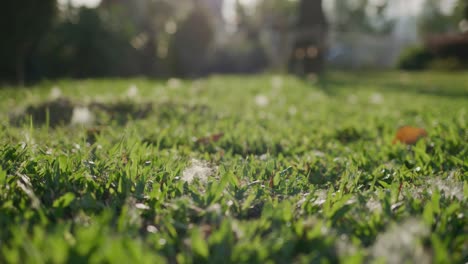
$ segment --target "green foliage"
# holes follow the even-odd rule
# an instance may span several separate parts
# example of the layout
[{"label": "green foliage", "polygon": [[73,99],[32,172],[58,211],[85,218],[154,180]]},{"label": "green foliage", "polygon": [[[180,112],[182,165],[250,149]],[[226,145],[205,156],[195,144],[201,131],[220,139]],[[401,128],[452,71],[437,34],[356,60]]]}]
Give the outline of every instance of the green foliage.
[{"label": "green foliage", "polygon": [[[4,87],[0,93],[0,263],[95,263],[286,263],[293,262],[318,263],[354,263],[386,261],[407,262],[461,263],[467,259],[466,246],[468,174],[467,117],[468,75],[449,73],[328,73],[327,91],[289,76],[217,77],[175,84],[143,79],[44,82],[29,90]],[[9,125],[8,113],[18,107],[24,109],[48,100],[51,86],[59,86],[63,95],[83,108],[88,98],[101,98],[97,128],[60,124],[48,127],[47,122],[34,126],[28,122]],[[426,128],[428,136],[413,145],[391,144],[396,131],[402,124]],[[138,105],[146,105],[149,99],[153,109],[142,116],[134,114]],[[138,86],[138,95],[129,99],[128,86]],[[128,112],[125,122],[119,122],[122,114],[116,111]],[[223,132],[223,136],[215,140],[208,136]],[[260,96],[266,97],[268,102],[257,100]]]},{"label": "green foliage", "polygon": [[445,14],[442,10],[442,2],[438,0],[426,0],[422,7],[422,11],[419,17],[419,30],[420,34],[424,36],[434,34],[447,33],[454,32],[458,32],[458,26],[459,22],[463,19],[464,15],[464,8],[466,0],[460,0],[457,2],[453,13],[449,14]]},{"label": "green foliage", "polygon": [[[47,1],[39,5],[34,1],[8,1],[2,6],[0,27],[6,36],[0,47],[0,54],[3,59],[0,63],[0,81],[10,81],[17,78],[21,81],[37,81],[42,79],[100,77],[145,75],[150,77],[179,75],[190,76],[199,73],[200,69],[205,67],[207,54],[213,39],[212,17],[197,4],[190,0],[171,1],[167,0],[119,1],[103,1],[101,5],[95,9],[66,7],[62,6],[55,17],[55,1]],[[176,52],[171,52],[175,45]]]},{"label": "green foliage", "polygon": [[64,77],[73,77],[84,78],[82,77],[128,75],[135,74],[139,71],[138,64],[139,55],[122,32],[113,31],[101,18],[99,10],[95,9],[89,9],[84,7],[77,10],[70,11],[63,21],[60,21],[49,34],[47,34],[40,46],[35,58],[36,60],[35,68],[36,78],[47,77],[51,78]]},{"label": "green foliage", "polygon": [[399,69],[411,71],[429,70],[444,71],[459,71],[467,68],[467,65],[464,59],[468,54],[465,45],[461,42],[457,43],[448,39],[444,42],[442,41],[437,47],[438,51],[437,53],[431,52],[428,48],[422,47],[411,47],[403,51],[398,60],[397,67]]},{"label": "green foliage", "polygon": [[434,57],[426,48],[422,47],[411,47],[403,51],[398,60],[397,65],[398,69],[409,70],[422,70],[426,69],[434,58]]}]

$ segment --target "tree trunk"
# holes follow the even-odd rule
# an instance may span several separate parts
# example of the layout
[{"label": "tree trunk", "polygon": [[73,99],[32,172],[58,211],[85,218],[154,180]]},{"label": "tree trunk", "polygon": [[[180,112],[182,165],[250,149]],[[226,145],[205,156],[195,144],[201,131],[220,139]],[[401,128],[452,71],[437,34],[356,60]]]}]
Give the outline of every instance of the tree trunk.
[{"label": "tree trunk", "polygon": [[289,68],[291,72],[303,76],[321,74],[324,68],[324,64],[326,45],[326,39],[327,23],[323,12],[321,0],[301,0],[298,7],[298,17],[294,32],[294,40],[292,52],[290,58]]}]

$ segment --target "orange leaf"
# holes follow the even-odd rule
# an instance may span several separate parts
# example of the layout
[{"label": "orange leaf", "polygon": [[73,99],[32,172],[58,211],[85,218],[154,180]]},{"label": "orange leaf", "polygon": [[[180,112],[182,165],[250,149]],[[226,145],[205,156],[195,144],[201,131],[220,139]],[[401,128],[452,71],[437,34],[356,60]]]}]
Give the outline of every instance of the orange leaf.
[{"label": "orange leaf", "polygon": [[399,128],[394,139],[393,138],[392,144],[399,142],[410,145],[415,143],[421,138],[427,136],[427,133],[425,129],[416,127],[406,126],[402,126],[404,127]]}]

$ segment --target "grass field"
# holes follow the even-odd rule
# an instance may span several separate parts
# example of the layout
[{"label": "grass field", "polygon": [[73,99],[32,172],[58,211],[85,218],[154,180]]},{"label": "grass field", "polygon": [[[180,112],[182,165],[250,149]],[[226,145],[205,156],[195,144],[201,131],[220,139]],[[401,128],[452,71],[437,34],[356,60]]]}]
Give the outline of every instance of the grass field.
[{"label": "grass field", "polygon": [[[390,72],[386,73],[330,73],[322,85],[312,85],[288,76],[214,77],[198,81],[96,80],[44,82],[29,89],[2,88],[0,95],[0,263],[359,263],[466,263],[468,259],[468,128],[468,74],[430,73],[413,74]],[[391,144],[398,129],[403,124],[424,128],[428,135],[413,145]]]}]

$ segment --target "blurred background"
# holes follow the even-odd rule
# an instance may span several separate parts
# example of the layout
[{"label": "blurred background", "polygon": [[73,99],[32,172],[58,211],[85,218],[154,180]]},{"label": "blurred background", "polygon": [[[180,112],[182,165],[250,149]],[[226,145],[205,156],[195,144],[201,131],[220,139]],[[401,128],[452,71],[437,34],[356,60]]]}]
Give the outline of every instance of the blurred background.
[{"label": "blurred background", "polygon": [[303,76],[320,73],[330,69],[349,70],[390,69],[397,68],[407,70],[462,70],[468,68],[468,0],[225,0],[3,0],[0,9],[0,83],[25,84],[45,79],[146,76],[152,78],[166,78],[170,77],[193,78],[219,73],[291,72]]}]

